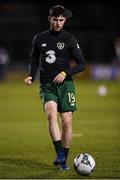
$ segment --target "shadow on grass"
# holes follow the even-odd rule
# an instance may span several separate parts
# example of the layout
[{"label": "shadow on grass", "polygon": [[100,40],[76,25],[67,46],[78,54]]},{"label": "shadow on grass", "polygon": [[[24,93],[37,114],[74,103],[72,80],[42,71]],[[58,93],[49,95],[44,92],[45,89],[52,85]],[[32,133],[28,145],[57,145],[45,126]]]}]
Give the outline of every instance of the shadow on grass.
[{"label": "shadow on grass", "polygon": [[52,179],[56,178],[57,174],[60,173],[56,167],[54,167],[51,163],[51,165],[44,162],[39,162],[28,159],[22,159],[4,158],[0,158],[0,178],[4,178],[4,177],[8,179],[12,178],[19,179],[17,178],[33,179],[37,178],[35,179],[48,178],[46,179],[52,178]]}]

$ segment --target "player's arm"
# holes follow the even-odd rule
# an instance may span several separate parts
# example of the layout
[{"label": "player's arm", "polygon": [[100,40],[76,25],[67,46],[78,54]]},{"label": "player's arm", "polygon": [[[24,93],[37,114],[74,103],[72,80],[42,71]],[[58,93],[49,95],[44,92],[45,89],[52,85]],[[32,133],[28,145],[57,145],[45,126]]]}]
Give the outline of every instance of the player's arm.
[{"label": "player's arm", "polygon": [[39,63],[39,57],[40,53],[38,47],[38,42],[37,35],[36,35],[33,40],[32,47],[31,56],[29,64],[29,74],[27,78],[25,78],[25,82],[27,85],[31,85],[34,80],[38,67]]},{"label": "player's arm", "polygon": [[72,37],[72,39],[71,37],[69,41],[70,45],[70,51],[74,60],[75,60],[75,64],[76,62],[75,66],[68,68],[70,69],[65,70],[65,72],[66,74],[71,76],[80,72],[84,71],[85,69],[85,59],[82,52],[76,39]]}]

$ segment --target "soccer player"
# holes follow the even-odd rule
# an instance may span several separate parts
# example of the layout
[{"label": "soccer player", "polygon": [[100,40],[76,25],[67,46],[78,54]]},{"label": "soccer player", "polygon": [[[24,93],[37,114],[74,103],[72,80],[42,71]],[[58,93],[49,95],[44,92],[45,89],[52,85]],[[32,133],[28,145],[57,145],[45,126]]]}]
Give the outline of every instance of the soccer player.
[{"label": "soccer player", "polygon": [[[29,74],[27,78],[25,78],[25,82],[27,85],[31,85],[35,78],[36,72],[39,67],[40,81],[40,95],[44,108],[45,113],[47,114],[48,120],[48,125],[49,133],[53,143],[56,153],[56,158],[53,163],[54,165],[59,167],[60,169],[65,170],[70,169],[67,165],[67,161],[72,135],[72,115],[76,108],[76,104],[75,91],[72,76],[80,72],[84,71],[85,67],[85,61],[81,50],[76,39],[69,33],[62,29],[66,20],[66,19],[70,17],[70,11],[66,10],[63,6],[57,5],[50,8],[49,13],[48,19],[50,24],[50,29],[35,35],[33,42],[30,62],[29,67]],[[58,111],[61,118],[61,128],[57,120],[57,115]],[[71,58],[76,62],[75,66],[71,66]]]}]

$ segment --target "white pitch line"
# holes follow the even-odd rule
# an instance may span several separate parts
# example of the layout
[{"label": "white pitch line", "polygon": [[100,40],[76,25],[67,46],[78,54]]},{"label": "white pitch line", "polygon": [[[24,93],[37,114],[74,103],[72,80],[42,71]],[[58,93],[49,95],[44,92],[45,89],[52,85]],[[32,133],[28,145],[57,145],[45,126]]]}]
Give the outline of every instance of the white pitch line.
[{"label": "white pitch line", "polygon": [[84,135],[80,133],[73,133],[73,135],[71,136],[76,137],[80,137]]}]

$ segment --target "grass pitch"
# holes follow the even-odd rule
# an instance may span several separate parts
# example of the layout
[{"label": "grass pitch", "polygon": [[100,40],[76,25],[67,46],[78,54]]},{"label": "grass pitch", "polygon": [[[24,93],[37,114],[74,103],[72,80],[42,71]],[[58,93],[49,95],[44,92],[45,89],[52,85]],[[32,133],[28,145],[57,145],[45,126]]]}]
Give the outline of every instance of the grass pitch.
[{"label": "grass pitch", "polygon": [[[39,96],[39,87],[37,81],[30,87],[25,85],[23,79],[18,82],[12,81],[0,84],[0,178],[3,179],[71,179],[120,179],[120,82],[114,81],[110,82],[98,82],[90,80],[82,80],[74,79],[77,98],[77,104],[78,110],[73,115],[73,137],[68,162],[69,167],[70,165],[70,170],[66,171],[67,172],[60,171],[51,164],[55,156],[54,151],[50,137],[48,133],[46,116],[44,113],[42,105]],[[86,177],[78,175],[73,168],[73,160],[76,155],[83,152],[91,154],[95,158],[96,164],[96,169],[90,176]],[[104,83],[108,90],[108,94],[103,97],[97,95],[96,90],[101,83]]]}]

